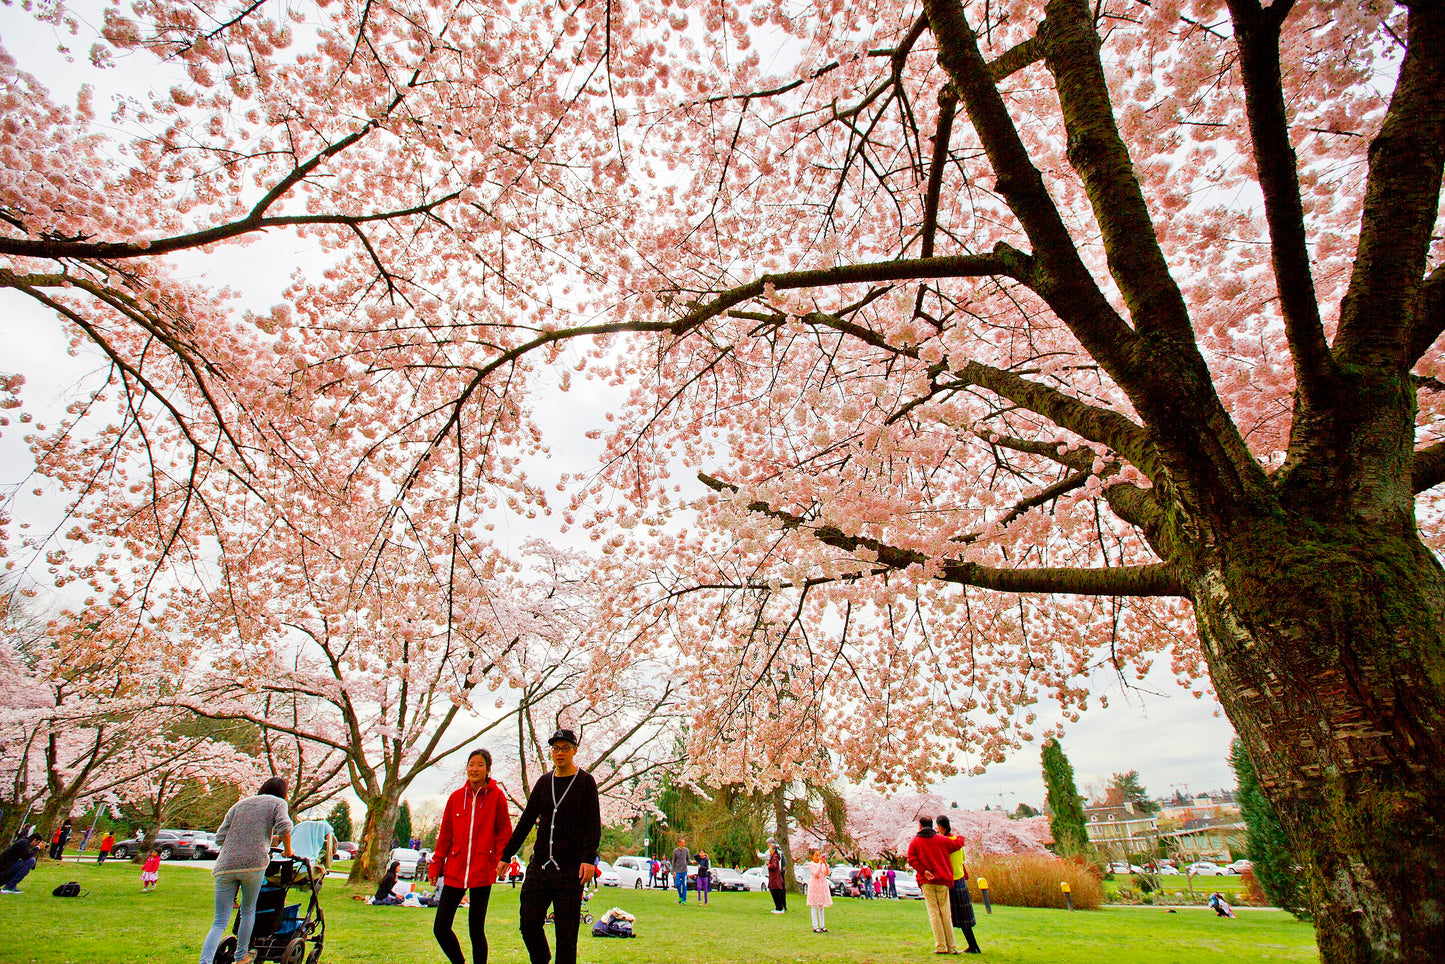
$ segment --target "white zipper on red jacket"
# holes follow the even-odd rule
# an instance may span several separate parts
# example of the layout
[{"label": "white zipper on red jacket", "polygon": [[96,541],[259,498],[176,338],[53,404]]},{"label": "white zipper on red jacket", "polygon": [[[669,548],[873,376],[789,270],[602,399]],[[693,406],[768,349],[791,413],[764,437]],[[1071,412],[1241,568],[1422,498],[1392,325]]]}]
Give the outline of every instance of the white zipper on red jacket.
[{"label": "white zipper on red jacket", "polygon": [[469,800],[469,811],[467,845],[467,859],[464,867],[463,888],[470,887],[470,862],[472,854],[472,836],[474,831],[476,799],[480,796],[480,790],[473,794],[469,786],[466,789]]}]

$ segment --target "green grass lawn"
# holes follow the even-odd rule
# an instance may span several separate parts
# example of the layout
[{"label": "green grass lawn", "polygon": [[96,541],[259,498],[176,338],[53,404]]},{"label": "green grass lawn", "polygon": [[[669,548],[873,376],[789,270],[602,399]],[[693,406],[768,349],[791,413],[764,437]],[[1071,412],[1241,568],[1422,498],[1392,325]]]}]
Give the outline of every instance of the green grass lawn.
[{"label": "green grass lawn", "polygon": [[[706,962],[818,961],[857,964],[933,960],[932,943],[922,902],[838,900],[828,912],[829,935],[813,935],[802,899],[791,895],[787,915],[769,915],[770,897],[760,893],[714,895],[711,907],[679,906],[670,891],[603,890],[588,907],[595,914],[617,905],[638,916],[635,940],[578,939],[580,960],[602,964],[668,964]],[[186,964],[196,961],[212,908],[209,873],[180,863],[164,864],[157,892],[141,894],[138,867],[120,863],[104,866],[44,863],[24,882],[22,895],[0,895],[0,964]],[[1245,910],[1234,920],[1218,919],[1205,909],[1112,908],[1091,912],[999,908],[989,917],[980,908],[978,935],[986,961],[1043,963],[1127,960],[1138,962],[1310,961],[1318,959],[1312,927],[1275,910]],[[331,964],[435,964],[444,961],[431,936],[432,910],[363,905],[339,880],[331,880],[323,896],[328,928],[322,961]],[[516,927],[518,890],[496,887],[489,911],[490,960],[499,964],[524,964],[526,959]],[[54,885],[73,878],[90,891],[87,896],[68,900],[50,896]],[[466,947],[464,910],[457,929]]]}]

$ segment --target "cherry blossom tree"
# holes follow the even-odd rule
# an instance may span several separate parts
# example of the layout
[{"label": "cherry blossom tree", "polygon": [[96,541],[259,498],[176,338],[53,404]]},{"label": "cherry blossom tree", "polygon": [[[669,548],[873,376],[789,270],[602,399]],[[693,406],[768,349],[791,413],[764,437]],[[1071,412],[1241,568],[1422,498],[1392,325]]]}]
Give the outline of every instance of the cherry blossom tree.
[{"label": "cherry blossom tree", "polygon": [[547,742],[556,729],[571,728],[581,739],[577,761],[596,778],[605,823],[629,819],[648,808],[647,797],[659,777],[681,767],[679,735],[688,699],[671,681],[672,667],[631,634],[613,635],[603,620],[608,585],[594,581],[594,563],[588,556],[532,541],[523,546],[527,567],[504,601],[517,639],[502,662],[510,690],[498,697],[498,704],[515,706],[511,740],[495,753],[497,776],[515,807],[523,807],[537,778],[552,767]]},{"label": "cherry blossom tree", "polygon": [[906,853],[909,843],[918,830],[918,819],[923,816],[933,817],[949,811],[947,802],[936,793],[901,794],[891,797],[871,791],[860,791],[847,797],[847,828],[860,854],[896,863]]},{"label": "cherry blossom tree", "polygon": [[[270,732],[269,740],[286,737],[319,749],[299,759],[315,759],[326,773],[329,760],[342,759],[349,782],[366,807],[360,851],[351,871],[353,881],[376,876],[384,864],[402,795],[419,775],[468,747],[511,715],[511,710],[494,711],[474,699],[503,684],[498,662],[515,643],[492,607],[493,590],[482,577],[500,561],[465,554],[459,535],[451,554],[398,539],[375,545],[369,541],[379,523],[360,501],[329,526],[278,527],[276,516],[256,513],[254,530],[231,521],[221,584],[189,601],[197,638],[213,662],[210,682],[185,698],[185,706],[202,716],[247,720]],[[297,519],[306,507],[300,498],[291,504]],[[454,536],[439,528],[442,547]],[[373,514],[389,508],[371,503]]]},{"label": "cherry blossom tree", "polygon": [[[789,37],[800,55],[774,75],[739,42],[708,47],[720,70],[691,76],[696,96],[647,120],[686,175],[661,204],[622,286],[653,293],[631,308],[638,329],[664,331],[617,365],[618,378],[645,377],[611,439],[612,477],[635,505],[609,509],[598,530],[631,527],[617,554],[638,561],[636,605],[672,610],[680,647],[731,688],[693,736],[736,756],[801,754],[817,739],[837,748],[851,770],[897,778],[988,763],[1037,733],[1035,702],[1081,711],[1096,667],[1130,678],[1165,657],[1184,678],[1207,675],[1283,821],[1301,843],[1324,960],[1422,960],[1445,940],[1441,916],[1416,900],[1414,882],[1432,874],[1442,813],[1442,579],[1436,486],[1441,480],[1437,337],[1445,321],[1440,241],[1445,9],[1429,3],[1343,7],[1306,2],[991,3],[927,0],[919,7],[877,3],[786,13],[769,3],[710,13],[732,38],[756,23]],[[656,536],[680,506],[700,510],[703,524]]]},{"label": "cherry blossom tree", "polygon": [[[699,706],[691,738],[724,778],[784,782],[824,747],[850,775],[896,784],[993,762],[1038,735],[1037,703],[1082,711],[1094,670],[1140,675],[1162,657],[1184,678],[1208,677],[1281,819],[1300,841],[1325,960],[1417,960],[1445,942],[1438,910],[1417,900],[1416,882],[1432,873],[1442,812],[1442,582],[1437,484],[1445,477],[1436,339],[1445,321],[1439,240],[1445,13],[1436,2],[1341,6],[1309,0],[1103,0],[684,6],[330,5],[303,31],[268,6],[150,2],[107,17],[108,50],[152,50],[187,71],[174,92],[120,104],[111,122],[140,132],[118,143],[99,132],[91,97],[57,108],[8,56],[0,59],[6,131],[0,285],[56,313],[110,356],[126,398],[153,400],[167,415],[125,421],[128,452],[163,420],[198,467],[251,486],[286,462],[300,488],[318,449],[361,433],[395,460],[403,510],[424,504],[429,462],[483,467],[481,490],[498,479],[522,512],[541,505],[506,450],[541,451],[523,410],[538,369],[570,338],[601,336],[566,367],[603,368],[634,393],[611,438],[606,476],[617,488],[591,519],[615,563],[613,607],[673,646],[716,703]],[[335,260],[316,277],[299,275],[276,310],[247,315],[180,273],[177,252],[205,255],[266,230],[296,230]],[[102,449],[67,462],[71,477],[101,479]],[[200,469],[172,476],[190,493]]]}]

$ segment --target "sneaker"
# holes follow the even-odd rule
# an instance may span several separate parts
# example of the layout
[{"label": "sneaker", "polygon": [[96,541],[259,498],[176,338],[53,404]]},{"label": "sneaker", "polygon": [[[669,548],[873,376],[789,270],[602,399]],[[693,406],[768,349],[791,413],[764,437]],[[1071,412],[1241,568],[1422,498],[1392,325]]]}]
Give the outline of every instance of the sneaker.
[{"label": "sneaker", "polygon": [[0,893],[11,894],[18,894],[22,893],[18,888],[12,887],[5,888],[0,888]]},{"label": "sneaker", "polygon": [[775,914],[780,914],[784,913],[784,911],[775,909],[770,912],[770,913]]}]

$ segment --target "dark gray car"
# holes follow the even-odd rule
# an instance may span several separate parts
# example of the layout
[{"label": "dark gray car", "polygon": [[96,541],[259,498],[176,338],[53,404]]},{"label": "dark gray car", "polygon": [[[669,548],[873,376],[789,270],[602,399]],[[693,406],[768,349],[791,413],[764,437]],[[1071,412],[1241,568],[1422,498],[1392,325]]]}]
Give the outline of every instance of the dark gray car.
[{"label": "dark gray car", "polygon": [[[163,830],[157,832],[151,846],[160,851],[162,859],[187,859],[197,856],[197,848],[194,840],[183,836],[185,831]],[[136,855],[142,842],[134,838],[116,842],[111,855],[116,859],[127,859]]]}]

